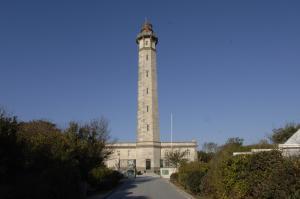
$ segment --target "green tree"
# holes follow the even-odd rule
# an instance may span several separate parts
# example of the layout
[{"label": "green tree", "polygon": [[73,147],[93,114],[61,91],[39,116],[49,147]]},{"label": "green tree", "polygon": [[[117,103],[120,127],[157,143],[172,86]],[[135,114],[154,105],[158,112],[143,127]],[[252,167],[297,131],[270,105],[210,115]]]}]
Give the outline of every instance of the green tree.
[{"label": "green tree", "polygon": [[235,145],[242,146],[243,144],[244,139],[238,137],[234,137],[232,138],[228,138],[228,140],[227,140],[225,145],[230,145],[231,144]]},{"label": "green tree", "polygon": [[273,129],[273,133],[269,136],[269,139],[275,144],[281,144],[285,142],[299,129],[300,129],[300,124],[288,123],[290,124],[286,124],[285,127],[281,128]]},{"label": "green tree", "polygon": [[109,134],[108,123],[106,119],[102,118],[98,120],[93,120],[87,124],[81,125],[75,122],[70,122],[69,126],[65,132],[68,144],[70,145],[69,152],[70,158],[75,160],[79,167],[81,175],[83,180],[87,179],[89,171],[94,168],[104,165],[104,162],[109,156],[112,152],[111,149],[107,148],[106,145],[109,139]]},{"label": "green tree", "polygon": [[[85,188],[88,174],[94,168],[104,165],[104,160],[110,155],[111,151],[105,147],[106,143],[109,139],[108,122],[104,119],[94,120],[86,124],[81,126],[76,123],[70,123],[69,128],[63,133],[54,123],[43,120],[37,120],[26,122],[18,122],[16,116],[9,116],[6,112],[1,109],[0,112],[0,187],[4,186],[6,191],[1,190],[1,198],[22,198],[27,199],[43,198],[47,199],[66,198],[83,198],[85,194]],[[117,173],[112,173],[112,177],[117,180]]]},{"label": "green tree", "polygon": [[197,151],[197,159],[200,163],[201,162],[207,163],[214,157],[215,153],[209,153],[202,151]]},{"label": "green tree", "polygon": [[209,169],[206,176],[203,178],[203,182],[201,186],[201,193],[206,194],[204,195],[209,195],[213,194],[216,198],[222,198],[223,191],[219,191],[223,189],[223,185],[221,180],[222,178],[222,163],[226,161],[232,157],[233,152],[240,151],[245,151],[250,150],[242,145],[243,141],[243,139],[237,137],[235,138],[229,138],[225,144],[219,147],[219,148],[217,152],[214,156],[209,163]]},{"label": "green tree", "polygon": [[212,142],[205,142],[202,147],[202,150],[201,151],[197,151],[197,158],[199,162],[203,162],[208,163],[213,157],[218,150],[218,145],[216,143]]}]

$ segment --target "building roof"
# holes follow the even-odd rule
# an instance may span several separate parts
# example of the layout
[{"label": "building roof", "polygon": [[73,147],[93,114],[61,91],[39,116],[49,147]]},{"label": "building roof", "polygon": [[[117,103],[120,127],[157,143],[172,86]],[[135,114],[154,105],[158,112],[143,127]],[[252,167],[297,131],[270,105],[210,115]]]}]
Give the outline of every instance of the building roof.
[{"label": "building roof", "polygon": [[284,144],[300,144],[300,129],[290,137]]},{"label": "building roof", "polygon": [[156,45],[158,42],[158,38],[155,33],[154,33],[152,24],[148,21],[146,20],[144,24],[143,24],[139,34],[138,35],[136,39],[136,42],[139,43],[139,40],[143,38],[151,38],[155,43]]}]

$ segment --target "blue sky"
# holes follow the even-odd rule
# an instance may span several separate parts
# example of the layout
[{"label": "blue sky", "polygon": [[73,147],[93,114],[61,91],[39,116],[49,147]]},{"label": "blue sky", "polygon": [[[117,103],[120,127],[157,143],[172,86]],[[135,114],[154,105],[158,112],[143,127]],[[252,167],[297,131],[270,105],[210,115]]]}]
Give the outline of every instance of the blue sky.
[{"label": "blue sky", "polygon": [[244,138],[247,143],[253,143],[263,138],[274,128],[278,128],[289,122],[300,122],[300,94],[299,90],[300,68],[300,1],[125,1],[0,1],[0,7],[0,104],[18,116],[20,120],[48,119],[63,127],[71,120],[84,122],[102,115],[109,119],[112,137],[121,140],[135,140],[136,132],[137,86],[137,49],[135,38],[146,16],[150,20],[159,38],[157,54],[160,123],[161,137],[165,141],[170,139],[170,112],[174,117],[174,140],[198,140],[199,144],[210,141],[222,143],[228,138],[238,136]]}]

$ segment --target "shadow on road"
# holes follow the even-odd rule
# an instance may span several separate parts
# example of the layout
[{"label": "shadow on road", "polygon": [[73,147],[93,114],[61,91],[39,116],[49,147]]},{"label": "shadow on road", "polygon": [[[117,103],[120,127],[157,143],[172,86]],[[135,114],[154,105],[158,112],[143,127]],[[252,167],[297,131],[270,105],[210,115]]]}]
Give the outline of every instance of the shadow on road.
[{"label": "shadow on road", "polygon": [[122,186],[113,194],[109,197],[107,198],[112,199],[149,199],[149,197],[136,195],[132,195],[133,193],[131,190],[137,187],[138,185],[151,180],[156,180],[154,179],[150,177],[138,177],[135,179],[130,179],[126,180]]}]

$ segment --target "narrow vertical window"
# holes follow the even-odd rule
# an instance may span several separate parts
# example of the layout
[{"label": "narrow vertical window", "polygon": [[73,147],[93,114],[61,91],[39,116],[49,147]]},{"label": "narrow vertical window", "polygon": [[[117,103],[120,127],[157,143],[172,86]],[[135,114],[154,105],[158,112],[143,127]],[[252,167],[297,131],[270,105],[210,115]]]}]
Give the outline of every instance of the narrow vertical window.
[{"label": "narrow vertical window", "polygon": [[145,41],[145,46],[148,46],[148,41]]},{"label": "narrow vertical window", "polygon": [[149,131],[149,124],[147,124],[147,131]]},{"label": "narrow vertical window", "polygon": [[146,60],[148,60],[148,53],[146,56]]},{"label": "narrow vertical window", "polygon": [[149,89],[147,87],[146,91],[147,95],[149,93]]},{"label": "narrow vertical window", "polygon": [[147,112],[149,112],[149,106],[147,104],[146,110],[147,108]]},{"label": "narrow vertical window", "polygon": [[147,69],[146,71],[146,77],[150,76],[149,75],[149,71]]}]

